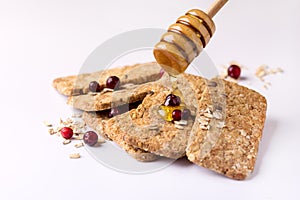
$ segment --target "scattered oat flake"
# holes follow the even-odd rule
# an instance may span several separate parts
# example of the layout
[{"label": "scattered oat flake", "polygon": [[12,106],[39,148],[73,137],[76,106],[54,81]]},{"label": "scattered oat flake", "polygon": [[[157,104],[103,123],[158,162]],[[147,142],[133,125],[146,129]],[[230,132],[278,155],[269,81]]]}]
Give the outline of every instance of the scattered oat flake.
[{"label": "scattered oat flake", "polygon": [[106,140],[101,138],[97,140],[99,141],[96,143],[101,144],[102,144],[106,142]]},{"label": "scattered oat flake", "polygon": [[103,93],[108,92],[113,92],[114,90],[110,88],[104,88],[102,91]]},{"label": "scattered oat flake", "polygon": [[269,75],[278,74],[278,73],[282,73],[284,72],[283,69],[279,68],[271,69],[266,65],[262,65],[260,66],[256,69],[256,71],[255,76],[259,79],[264,83],[263,87],[266,89],[268,89],[271,85],[271,83],[266,81],[265,80],[264,78]]},{"label": "scattered oat flake", "polygon": [[65,122],[65,124],[72,124],[74,122],[71,118],[67,118]]},{"label": "scattered oat flake", "polygon": [[45,126],[50,127],[52,127],[52,124],[50,122],[46,121],[43,122]]},{"label": "scattered oat flake", "polygon": [[79,148],[84,146],[85,145],[81,142],[82,143],[78,143],[74,145],[76,148]]},{"label": "scattered oat flake", "polygon": [[74,154],[70,154],[69,157],[71,159],[77,159],[81,157],[79,153],[72,153]]},{"label": "scattered oat flake", "polygon": [[63,127],[56,127],[55,132],[58,133],[60,132]]},{"label": "scattered oat flake", "polygon": [[63,144],[66,145],[72,142],[70,141],[72,140],[67,139],[63,141]]},{"label": "scattered oat flake", "polygon": [[208,121],[206,122],[210,121],[210,119],[206,117],[200,116],[199,119],[199,121]]},{"label": "scattered oat flake", "polygon": [[185,128],[183,126],[176,124],[175,123],[175,128],[180,129],[178,130],[183,130]]},{"label": "scattered oat flake", "polygon": [[198,120],[198,121],[201,125],[206,126],[210,123],[207,121]]},{"label": "scattered oat flake", "polygon": [[51,135],[55,134],[55,132],[53,128],[50,128],[48,131],[50,135]]},{"label": "scattered oat flake", "polygon": [[200,128],[203,130],[208,130],[209,129],[209,125],[205,126],[207,125],[200,125]]},{"label": "scattered oat flake", "polygon": [[204,113],[204,116],[208,118],[212,118],[214,116],[212,114],[208,113]]},{"label": "scattered oat flake", "polygon": [[72,138],[75,140],[82,140],[83,138],[83,134],[81,134]]},{"label": "scattered oat flake", "polygon": [[184,125],[184,126],[188,124],[187,120],[182,120],[178,121],[173,122],[178,125]]}]

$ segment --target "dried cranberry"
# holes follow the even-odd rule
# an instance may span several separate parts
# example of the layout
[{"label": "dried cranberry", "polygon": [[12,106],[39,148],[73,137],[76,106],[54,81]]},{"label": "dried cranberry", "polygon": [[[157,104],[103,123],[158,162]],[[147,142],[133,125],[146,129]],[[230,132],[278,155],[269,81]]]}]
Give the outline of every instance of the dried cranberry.
[{"label": "dried cranberry", "polygon": [[111,108],[110,113],[109,111],[108,117],[111,118],[115,116],[120,114],[120,112],[119,108]]},{"label": "dried cranberry", "polygon": [[182,116],[182,114],[181,110],[174,110],[172,113],[172,117],[174,121],[180,121]]},{"label": "dried cranberry", "polygon": [[89,131],[85,133],[83,137],[83,139],[84,143],[90,146],[94,146],[98,141],[98,135],[93,131]]},{"label": "dried cranberry", "polygon": [[230,65],[227,71],[229,77],[230,76],[231,78],[238,79],[240,77],[241,71],[240,67],[236,65]]},{"label": "dried cranberry", "polygon": [[116,76],[111,76],[107,79],[106,83],[106,87],[111,89],[115,89],[115,90],[119,89],[120,85],[120,79]]},{"label": "dried cranberry", "polygon": [[177,96],[173,94],[170,94],[166,97],[164,105],[167,106],[179,106],[181,102],[181,101],[180,97]]},{"label": "dried cranberry", "polygon": [[187,120],[191,115],[191,114],[190,110],[185,108],[182,112],[182,119]]},{"label": "dried cranberry", "polygon": [[61,132],[61,136],[66,139],[71,139],[73,135],[73,130],[72,129],[68,127],[63,127],[65,128],[62,128],[60,132]]},{"label": "dried cranberry", "polygon": [[101,88],[98,82],[96,81],[92,81],[91,83],[90,81],[89,87],[89,91],[94,92],[100,92],[101,90]]}]

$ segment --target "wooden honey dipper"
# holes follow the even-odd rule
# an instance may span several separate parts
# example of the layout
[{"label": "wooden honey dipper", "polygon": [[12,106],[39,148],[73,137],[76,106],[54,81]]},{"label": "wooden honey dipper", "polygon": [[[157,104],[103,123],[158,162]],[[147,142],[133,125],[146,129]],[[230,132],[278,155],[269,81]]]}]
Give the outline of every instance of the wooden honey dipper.
[{"label": "wooden honey dipper", "polygon": [[159,43],[155,45],[154,52],[153,52],[157,62],[159,63],[162,68],[172,76],[175,76],[184,72],[190,63],[198,56],[208,43],[213,35],[215,31],[215,25],[212,19],[219,10],[226,4],[228,0],[216,0],[212,5],[208,11],[207,14],[201,10],[195,9],[189,10],[185,15],[178,18],[175,24],[173,24],[168,28],[168,32],[163,35]]}]

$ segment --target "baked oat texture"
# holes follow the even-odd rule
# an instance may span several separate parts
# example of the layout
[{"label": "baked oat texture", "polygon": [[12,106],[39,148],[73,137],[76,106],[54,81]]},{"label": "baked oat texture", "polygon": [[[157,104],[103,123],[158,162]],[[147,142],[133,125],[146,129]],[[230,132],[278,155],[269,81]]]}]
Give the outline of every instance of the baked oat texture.
[{"label": "baked oat texture", "polygon": [[86,111],[99,111],[109,109],[112,107],[115,107],[130,103],[136,102],[144,99],[146,95],[150,92],[149,89],[149,85],[151,85],[151,81],[150,83],[147,83],[139,85],[128,85],[123,87],[123,89],[115,91],[105,91],[98,93],[89,93],[84,95],[72,96],[68,97],[67,104],[72,106],[75,108]]},{"label": "baked oat texture", "polygon": [[217,79],[209,82],[200,102],[194,125],[191,134],[186,151],[186,155],[190,161],[200,166],[207,168],[236,180],[243,180],[253,171],[266,116],[267,103],[265,98],[257,92],[237,84]]},{"label": "baked oat texture", "polygon": [[83,112],[82,118],[87,125],[93,129],[100,135],[101,135],[107,139],[112,140],[128,153],[128,154],[134,158],[139,161],[146,162],[148,162],[156,160],[160,157],[156,155],[145,151],[141,149],[133,147],[133,146],[127,144],[121,137],[121,135],[115,134],[111,134],[109,135],[103,132],[103,127],[106,123],[106,121],[110,119],[107,117],[106,113],[87,112]]},{"label": "baked oat texture", "polygon": [[106,79],[110,76],[118,76],[120,79],[122,84],[126,84],[130,83],[135,84],[140,84],[159,79],[160,66],[154,62],[149,62],[147,63],[138,64],[134,65],[126,66],[119,68],[114,68],[96,72],[92,73],[80,74],[77,76],[69,76],[57,78],[52,83],[53,87],[60,93],[66,96],[71,96],[84,94],[88,93],[88,89],[90,81],[98,81],[100,86],[104,87],[106,83]]},{"label": "baked oat texture", "polygon": [[[103,127],[103,132],[108,135],[120,135],[125,142],[133,146],[158,155],[170,158],[176,159],[184,156],[189,136],[193,123],[193,119],[189,119],[187,126],[182,126],[179,130],[173,123],[165,121],[159,114],[158,111],[160,106],[164,101],[167,95],[171,93],[172,89],[165,86],[164,79],[148,85],[148,91],[151,91],[143,100],[141,104],[135,109],[133,109],[128,112],[117,116],[107,121]],[[192,111],[190,112],[195,113],[197,109],[194,105],[196,105],[197,100],[194,91],[196,87],[200,95],[203,91],[205,86],[205,82],[203,78],[189,75],[184,75],[178,79],[178,88],[181,90],[186,106]],[[191,86],[190,82],[193,82],[198,84]]]}]

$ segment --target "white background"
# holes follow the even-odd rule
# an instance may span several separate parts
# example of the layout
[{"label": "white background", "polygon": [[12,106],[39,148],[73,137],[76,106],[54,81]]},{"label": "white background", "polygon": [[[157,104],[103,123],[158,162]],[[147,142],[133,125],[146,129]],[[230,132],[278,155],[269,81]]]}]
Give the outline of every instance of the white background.
[{"label": "white background", "polygon": [[[58,138],[48,135],[42,121],[47,120],[55,122],[61,117],[67,117],[73,112],[65,103],[65,98],[57,94],[51,86],[51,82],[55,77],[76,74],[87,57],[97,46],[114,35],[138,28],[166,28],[178,17],[191,8],[207,8],[213,0],[143,0],[108,1],[84,0],[22,0],[0,0],[0,81],[1,101],[0,186],[0,199],[123,199],[268,199],[299,199],[300,157],[299,107],[300,39],[300,0],[277,1],[271,0],[231,0],[228,4],[214,19],[218,29],[206,50],[216,65],[227,64],[234,59],[250,68],[243,72],[251,86],[266,96],[269,104],[266,124],[255,171],[250,179],[243,181],[234,181],[211,172],[183,160],[179,160],[169,167],[156,173],[143,175],[131,175],[119,173],[105,167],[95,161],[84,149],[80,149],[83,158],[76,160],[70,160],[67,155],[74,152],[74,148],[63,146]],[[267,78],[273,85],[267,90],[263,89],[261,82],[252,77],[255,70],[260,64],[267,64],[273,68],[282,67],[286,73]]]}]

